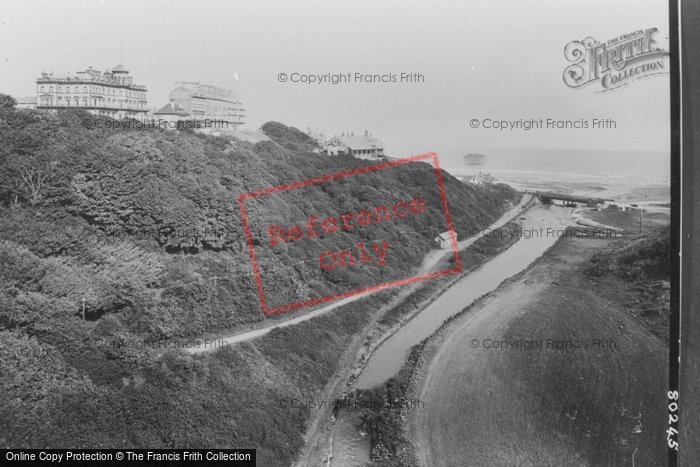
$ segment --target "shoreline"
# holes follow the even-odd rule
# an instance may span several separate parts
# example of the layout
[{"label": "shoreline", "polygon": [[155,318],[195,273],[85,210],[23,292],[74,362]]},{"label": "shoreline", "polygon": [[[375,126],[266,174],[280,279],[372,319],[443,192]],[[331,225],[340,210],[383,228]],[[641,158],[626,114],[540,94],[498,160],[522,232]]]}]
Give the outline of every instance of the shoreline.
[{"label": "shoreline", "polygon": [[470,183],[468,178],[481,172],[490,174],[496,178],[497,183],[504,183],[521,192],[550,191],[581,196],[591,196],[614,199],[616,203],[666,204],[670,202],[670,182],[661,178],[644,177],[632,175],[625,176],[588,174],[569,172],[556,172],[525,170],[495,169],[484,169],[479,166],[445,167],[447,172],[466,183]]}]

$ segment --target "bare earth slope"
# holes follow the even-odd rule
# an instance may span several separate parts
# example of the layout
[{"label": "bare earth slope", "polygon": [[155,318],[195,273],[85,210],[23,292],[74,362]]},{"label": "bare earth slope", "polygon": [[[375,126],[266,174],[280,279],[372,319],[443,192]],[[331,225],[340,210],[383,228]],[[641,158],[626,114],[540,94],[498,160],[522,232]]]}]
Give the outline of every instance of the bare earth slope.
[{"label": "bare earth slope", "polygon": [[[664,426],[667,373],[667,350],[660,339],[648,332],[640,321],[617,304],[600,297],[582,275],[592,255],[610,241],[567,238],[560,242],[533,268],[458,318],[427,343],[415,396],[425,403],[425,408],[413,411],[409,431],[416,448],[420,464],[432,466],[551,466],[634,466],[663,465],[665,461],[665,434],[656,427]],[[534,348],[484,348],[493,341],[535,341]],[[548,340],[576,342],[581,348],[547,348]]]}]

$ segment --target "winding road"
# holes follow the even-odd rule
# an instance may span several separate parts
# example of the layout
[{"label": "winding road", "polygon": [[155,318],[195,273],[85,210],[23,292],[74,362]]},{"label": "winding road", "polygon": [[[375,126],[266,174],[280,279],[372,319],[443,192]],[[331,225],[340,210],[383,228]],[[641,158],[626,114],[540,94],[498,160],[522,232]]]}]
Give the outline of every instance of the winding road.
[{"label": "winding road", "polygon": [[[346,304],[367,296],[375,292],[369,292],[341,299],[330,304],[299,316],[258,329],[222,337],[221,341],[227,344],[232,344],[251,340],[265,335],[274,329],[294,325],[308,320],[333,310]],[[524,194],[520,203],[505,213],[488,228],[496,229],[504,225],[523,211],[534,204],[536,198],[531,194]],[[447,254],[445,250],[432,250],[425,258],[416,275],[426,274]],[[469,246],[482,236],[481,231],[479,234],[458,242],[458,247],[461,251]],[[183,349],[192,354],[196,354],[211,351],[221,348],[222,344],[213,348],[201,346],[197,348],[189,348]]]}]

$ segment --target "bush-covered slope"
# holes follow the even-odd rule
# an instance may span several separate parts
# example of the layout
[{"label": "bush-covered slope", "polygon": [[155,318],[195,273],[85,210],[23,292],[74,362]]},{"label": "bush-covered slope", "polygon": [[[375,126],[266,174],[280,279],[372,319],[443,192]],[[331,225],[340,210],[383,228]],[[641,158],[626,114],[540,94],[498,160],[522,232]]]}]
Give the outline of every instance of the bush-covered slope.
[{"label": "bush-covered slope", "polygon": [[604,251],[594,256],[592,265],[586,272],[587,276],[599,287],[600,291],[614,301],[620,303],[631,313],[643,320],[649,329],[667,343],[669,338],[670,300],[670,226],[656,228],[647,234],[617,241]]},{"label": "bush-covered slope", "polygon": [[[41,284],[48,297],[67,300],[76,315],[84,297],[89,319],[120,312],[120,321],[132,331],[153,336],[189,336],[262,319],[238,205],[239,194],[369,165],[366,161],[289,151],[267,141],[253,145],[216,137],[158,130],[107,130],[90,127],[94,117],[80,112],[45,113],[8,109],[0,117],[0,163],[3,168],[0,183],[0,234],[4,240],[0,254],[15,254],[14,267],[28,269],[31,287]],[[447,229],[433,169],[426,163],[413,163],[247,201],[251,222],[266,283],[280,304],[326,295],[402,277],[432,247],[435,235]],[[311,215],[333,216],[417,198],[425,198],[427,212],[388,222],[303,240],[299,244],[268,248],[266,226],[301,224]],[[471,227],[482,228],[500,215],[507,201],[515,201],[516,193],[503,185],[483,193],[443,173],[454,222],[461,240]],[[391,242],[386,264],[381,267],[355,267],[325,271],[317,262],[322,251],[343,251],[363,240],[369,244],[380,239]],[[268,125],[287,135],[306,135],[277,123]],[[30,290],[29,284],[16,284],[20,291]],[[51,283],[39,280],[51,271]]]},{"label": "bush-covered slope", "polygon": [[262,131],[270,138],[284,148],[295,151],[310,151],[321,148],[319,146],[311,136],[293,127],[289,127],[279,122],[267,122],[262,127]]},{"label": "bush-covered slope", "polygon": [[[307,411],[278,410],[277,398],[313,397],[329,379],[344,349],[379,304],[377,296],[350,304],[343,311],[308,322],[295,338],[282,331],[220,352],[193,357],[172,349],[161,356],[145,347],[159,338],[189,338],[263,320],[238,206],[240,194],[369,165],[350,157],[331,157],[295,150],[311,148],[298,130],[278,124],[265,125],[276,142],[251,143],[182,131],[95,128],[95,117],[75,109],[55,114],[0,107],[0,369],[0,445],[15,447],[155,447],[209,446],[258,447],[266,465],[288,465],[299,446]],[[275,270],[266,276],[273,298],[283,300],[328,293],[404,276],[433,245],[432,238],[445,227],[432,167],[426,164],[410,164],[249,204],[257,238],[264,239],[267,223],[296,222],[311,215],[337,215],[420,195],[426,200],[426,212],[370,231],[360,229],[327,236],[320,244],[306,248],[262,249],[259,258],[262,270]],[[482,193],[442,172],[456,230],[462,234],[493,222],[518,195],[505,186]],[[321,249],[336,250],[382,237],[397,245],[384,268],[369,273],[363,269],[326,272],[316,265]]]},{"label": "bush-covered slope", "polygon": [[670,226],[659,228],[651,233],[618,242],[608,250],[593,257],[595,265],[589,270],[589,274],[596,276],[603,276],[612,274],[631,281],[656,280],[670,281]]}]

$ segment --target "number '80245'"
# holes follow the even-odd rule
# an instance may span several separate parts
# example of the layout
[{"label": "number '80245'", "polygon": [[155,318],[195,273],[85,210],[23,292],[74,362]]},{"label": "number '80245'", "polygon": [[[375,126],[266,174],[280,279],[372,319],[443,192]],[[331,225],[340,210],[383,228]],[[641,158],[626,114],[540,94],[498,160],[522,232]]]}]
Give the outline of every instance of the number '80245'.
[{"label": "number '80245'", "polygon": [[669,427],[667,430],[667,437],[668,447],[673,449],[678,450],[678,442],[674,438],[678,435],[678,430],[674,427],[677,426],[678,418],[677,412],[678,410],[678,405],[677,401],[679,396],[678,391],[668,391],[668,397],[671,401],[668,407],[669,409]]}]

